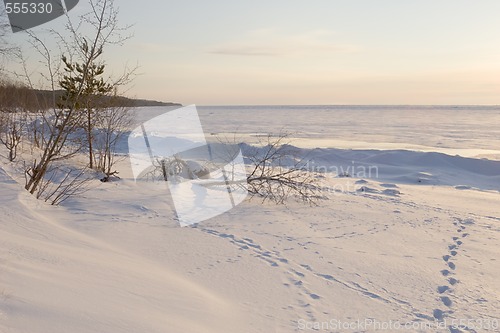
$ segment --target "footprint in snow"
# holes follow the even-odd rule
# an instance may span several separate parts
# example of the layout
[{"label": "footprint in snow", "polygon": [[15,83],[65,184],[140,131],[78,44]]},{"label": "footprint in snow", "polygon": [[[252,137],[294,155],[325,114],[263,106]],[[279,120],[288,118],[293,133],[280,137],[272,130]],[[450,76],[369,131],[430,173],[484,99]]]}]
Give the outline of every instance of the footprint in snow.
[{"label": "footprint in snow", "polygon": [[451,307],[452,303],[451,299],[449,297],[445,296],[441,297],[441,300],[445,306],[450,307]]},{"label": "footprint in snow", "polygon": [[442,270],[441,273],[442,275],[446,277],[447,276],[451,273],[450,271],[445,269],[446,270]]},{"label": "footprint in snow", "polygon": [[297,276],[301,277],[305,277],[305,275],[303,273],[293,270],[293,274],[294,272]]},{"label": "footprint in snow", "polygon": [[317,300],[321,298],[319,295],[313,293],[309,294],[309,295],[312,299]]},{"label": "footprint in snow", "polygon": [[[448,277],[447,282],[448,280],[449,285],[453,286],[459,282],[457,279],[448,276],[454,274],[452,273],[456,268],[456,264],[452,261],[450,261],[451,258],[456,256],[458,253],[459,246],[464,243],[459,238],[466,238],[469,234],[463,231],[466,229],[465,225],[475,224],[473,220],[465,220],[457,219],[453,224],[458,227],[457,232],[460,233],[461,237],[457,236],[452,237],[454,244],[447,245],[450,252],[450,254],[443,255],[443,259],[447,265],[450,270],[444,269],[440,271],[444,277]],[[436,287],[439,294],[452,293],[452,291],[449,286],[444,285]],[[439,309],[435,309],[433,313],[434,318],[438,320],[442,320],[445,315],[445,312]],[[447,307],[452,307],[453,301],[447,296],[440,296],[441,302]],[[456,330],[450,326],[449,328],[450,332],[454,333],[457,332],[461,332],[460,330]],[[453,313],[453,311],[449,311],[448,313]]]},{"label": "footprint in snow", "polygon": [[444,293],[450,289],[448,286],[439,286],[437,289],[437,290],[439,294],[443,294]]},{"label": "footprint in snow", "polygon": [[439,309],[435,309],[433,312],[433,314],[434,318],[438,320],[442,320],[444,317],[444,313],[443,311]]}]

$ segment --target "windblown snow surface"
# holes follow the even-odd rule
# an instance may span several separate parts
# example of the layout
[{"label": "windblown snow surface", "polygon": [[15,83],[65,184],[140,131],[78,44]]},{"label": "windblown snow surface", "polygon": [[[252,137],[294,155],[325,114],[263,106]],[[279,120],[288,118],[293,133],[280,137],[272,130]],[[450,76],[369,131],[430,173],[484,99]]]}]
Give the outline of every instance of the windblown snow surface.
[{"label": "windblown snow surface", "polygon": [[[320,179],[325,189],[325,198],[315,206],[306,206],[293,200],[281,207],[254,198],[219,216],[191,227],[179,228],[168,190],[163,183],[135,182],[126,157],[119,165],[121,180],[108,183],[96,182],[84,196],[69,200],[57,208],[35,199],[23,190],[21,180],[4,157],[0,157],[0,333],[245,332],[499,332],[500,309],[500,161],[423,150],[383,149],[378,145],[361,149],[317,148],[299,142],[297,152],[307,160],[309,169],[321,171]],[[223,111],[219,121],[208,121],[206,132],[229,133]],[[154,107],[138,110],[138,123],[163,111]],[[262,118],[262,129],[248,128],[247,136],[277,129]],[[217,117],[217,111],[210,109],[202,114],[202,120]],[[352,136],[353,142],[371,142],[367,137]],[[494,147],[464,146],[464,148],[494,150]],[[244,153],[253,143],[241,144]],[[233,119],[233,128],[245,125]],[[334,140],[328,133],[322,139]],[[338,177],[340,173],[351,177]]]}]

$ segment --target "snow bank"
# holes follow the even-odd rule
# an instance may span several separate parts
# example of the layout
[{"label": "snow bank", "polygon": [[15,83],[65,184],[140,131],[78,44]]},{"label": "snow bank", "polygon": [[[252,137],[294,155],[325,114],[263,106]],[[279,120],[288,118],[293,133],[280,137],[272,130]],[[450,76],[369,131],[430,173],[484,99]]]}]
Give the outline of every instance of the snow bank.
[{"label": "snow bank", "polygon": [[[47,212],[57,209],[38,202],[22,190],[20,186],[7,175],[4,170],[0,168],[0,217],[0,333],[17,332],[49,333],[62,332],[131,332],[213,332],[230,331],[241,314],[232,302],[174,272],[169,267],[81,233],[62,225]],[[73,218],[68,212],[61,212],[68,222]]]},{"label": "snow bank", "polygon": [[[500,191],[500,161],[452,156],[443,153],[400,150],[351,150],[331,148],[323,148],[309,149],[294,147],[286,147],[290,151],[294,151],[296,155],[303,159],[302,164],[306,169],[341,175],[345,174],[357,178],[369,178],[376,181],[403,184],[441,185],[448,186],[465,186],[485,190]],[[243,153],[253,152],[255,148],[246,144],[242,144]]]}]

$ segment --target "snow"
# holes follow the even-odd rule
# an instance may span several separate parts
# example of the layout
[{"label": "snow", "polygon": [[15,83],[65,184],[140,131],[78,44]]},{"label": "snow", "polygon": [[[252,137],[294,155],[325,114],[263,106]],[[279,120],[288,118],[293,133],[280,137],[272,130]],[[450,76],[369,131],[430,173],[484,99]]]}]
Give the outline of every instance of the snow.
[{"label": "snow", "polygon": [[[58,222],[62,220],[71,221],[76,212],[50,212],[54,208],[45,207],[22,191],[18,185],[1,170],[0,179],[2,186],[0,212],[2,216],[0,239],[2,254],[0,311],[1,319],[0,332],[108,332],[112,331],[129,332],[165,332],[166,327],[174,331],[218,332],[231,327],[231,323],[238,315],[233,313],[237,306],[230,301],[174,272],[168,267],[128,250],[126,246],[116,247],[103,240],[83,234]],[[59,216],[55,220],[48,212]]]},{"label": "snow", "polygon": [[[56,208],[36,200],[22,189],[22,181],[0,151],[0,333],[35,332],[86,332],[333,332],[378,331],[373,323],[410,323],[428,328],[407,330],[411,332],[496,332],[495,327],[484,328],[500,320],[500,264],[500,161],[430,151],[400,149],[411,142],[430,147],[440,134],[427,126],[424,118],[420,133],[392,148],[335,146],[320,148],[297,144],[299,153],[310,160],[309,169],[324,168],[322,183],[328,191],[318,206],[306,206],[293,200],[282,206],[262,202],[259,198],[248,199],[228,212],[191,227],[180,228],[168,187],[159,182],[136,182],[128,158],[119,163],[121,181],[106,183],[96,182],[89,192]],[[201,110],[204,133],[231,133],[245,122],[244,112],[238,108],[239,116],[231,119],[229,110],[209,108]],[[473,128],[484,138],[459,145],[459,132],[447,148],[495,150],[480,130],[491,127],[483,118],[468,116],[452,120],[465,127],[466,120],[476,122]],[[248,134],[277,130],[276,120],[262,121],[266,110],[250,110],[248,125],[239,131],[244,138],[252,138]],[[383,141],[393,142],[391,124],[385,123],[372,131]],[[160,108],[145,108],[137,111],[138,124],[162,113]],[[352,142],[369,142],[364,126],[354,116],[350,119],[361,134],[351,136]],[[297,139],[325,128],[315,116],[301,134]],[[336,328],[333,324],[357,322],[372,321],[372,326],[349,329]],[[437,120],[449,117],[449,109],[436,114]],[[317,140],[336,140],[334,136],[317,134]],[[456,330],[452,326],[460,320],[469,327]],[[371,176],[358,173],[374,166]],[[338,177],[338,171],[347,171],[351,177]],[[401,118],[393,121],[403,127]],[[339,112],[334,118],[344,120]]]}]

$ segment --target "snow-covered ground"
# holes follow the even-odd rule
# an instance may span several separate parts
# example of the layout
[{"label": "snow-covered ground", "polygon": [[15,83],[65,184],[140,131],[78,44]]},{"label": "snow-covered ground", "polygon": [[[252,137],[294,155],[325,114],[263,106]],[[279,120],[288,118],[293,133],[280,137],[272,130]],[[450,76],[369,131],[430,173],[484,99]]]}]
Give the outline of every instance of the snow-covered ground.
[{"label": "snow-covered ground", "polygon": [[[487,117],[477,117],[483,110],[461,111],[463,116],[450,119],[450,110],[431,110],[439,121],[434,127],[414,109],[409,117],[407,112],[371,110],[367,119],[346,113],[320,113],[289,112],[288,122],[283,111],[215,108],[202,108],[199,113],[209,140],[210,134],[235,133],[252,145],[259,135],[284,129],[295,133],[300,154],[309,160],[308,167],[322,172],[327,199],[312,207],[291,201],[285,206],[263,203],[258,197],[247,201],[228,212],[193,227],[181,228],[176,221],[172,201],[164,184],[134,181],[129,162],[125,159],[119,165],[121,181],[97,184],[82,197],[70,199],[61,207],[52,207],[29,196],[13,178],[18,179],[4,157],[0,161],[0,333],[35,332],[114,332],[373,332],[377,331],[440,332],[497,332],[500,317],[500,162],[495,160],[499,130],[499,110],[485,110]],[[137,124],[165,112],[162,108],[144,108],[137,111]],[[480,153],[454,156],[457,150]],[[336,178],[338,171],[352,177]],[[430,148],[408,150],[413,145]],[[362,141],[373,146],[360,146]]]}]

